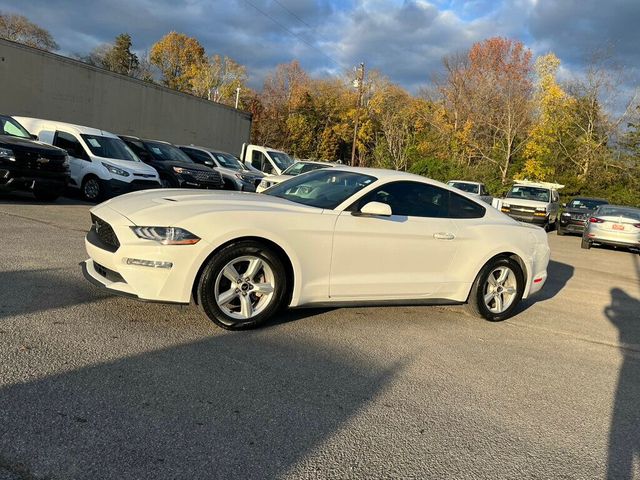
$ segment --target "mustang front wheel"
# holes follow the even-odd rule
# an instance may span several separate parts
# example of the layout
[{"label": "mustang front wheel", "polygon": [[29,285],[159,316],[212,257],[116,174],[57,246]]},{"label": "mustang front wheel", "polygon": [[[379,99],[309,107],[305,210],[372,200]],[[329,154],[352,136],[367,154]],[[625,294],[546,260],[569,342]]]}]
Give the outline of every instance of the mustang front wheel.
[{"label": "mustang front wheel", "polygon": [[286,290],[286,273],[280,257],[270,249],[256,242],[240,242],[226,247],[214,256],[205,267],[197,289],[199,303],[208,317],[220,327],[231,330],[253,328],[266,321],[281,307]]}]

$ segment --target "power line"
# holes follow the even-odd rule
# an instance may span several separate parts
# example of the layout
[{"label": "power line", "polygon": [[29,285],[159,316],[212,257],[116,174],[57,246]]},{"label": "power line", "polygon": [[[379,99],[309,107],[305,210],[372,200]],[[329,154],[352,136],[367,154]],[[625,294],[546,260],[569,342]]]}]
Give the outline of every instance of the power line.
[{"label": "power line", "polygon": [[347,69],[344,65],[305,39],[301,36],[292,31],[287,27],[272,16],[258,7],[252,2],[249,0],[243,0],[248,4],[254,8],[257,11],[269,19],[288,33],[293,36],[297,38],[305,44],[319,53],[342,69]]},{"label": "power line", "polygon": [[278,0],[272,0],[276,3],[282,8],[285,10],[292,16],[298,20],[303,24],[309,28],[313,30],[314,30],[314,27],[313,27],[307,23],[301,18],[296,14],[284,5]]}]

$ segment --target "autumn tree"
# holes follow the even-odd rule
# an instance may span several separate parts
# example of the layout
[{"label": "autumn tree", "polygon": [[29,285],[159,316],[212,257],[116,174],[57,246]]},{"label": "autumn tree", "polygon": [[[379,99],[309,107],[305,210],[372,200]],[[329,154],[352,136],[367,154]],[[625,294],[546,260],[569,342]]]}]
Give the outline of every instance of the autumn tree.
[{"label": "autumn tree", "polygon": [[58,46],[49,32],[45,29],[28,20],[27,18],[21,15],[13,15],[0,12],[0,38],[2,38],[44,50],[51,51],[57,50]]},{"label": "autumn tree", "polygon": [[159,69],[162,76],[162,81],[167,87],[186,92],[192,92],[193,82],[197,75],[200,67],[206,62],[205,49],[196,39],[181,33],[170,32],[152,46],[150,53],[150,62]]},{"label": "autumn tree", "polygon": [[213,101],[233,105],[235,101],[236,88],[246,89],[245,84],[247,79],[246,68],[227,56],[213,55],[197,66],[195,74],[192,80],[193,92],[194,94]]}]

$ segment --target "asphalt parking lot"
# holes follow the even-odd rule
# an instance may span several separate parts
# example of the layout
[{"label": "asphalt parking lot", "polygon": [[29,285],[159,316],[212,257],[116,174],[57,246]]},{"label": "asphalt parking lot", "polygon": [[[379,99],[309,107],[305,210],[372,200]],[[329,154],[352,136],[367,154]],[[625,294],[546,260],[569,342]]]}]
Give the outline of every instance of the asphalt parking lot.
[{"label": "asphalt parking lot", "polygon": [[139,303],[102,293],[84,280],[77,264],[84,259],[83,236],[89,226],[88,204],[67,199],[45,206],[26,196],[0,196],[0,479],[289,478],[571,478],[640,478],[640,254],[606,249],[580,250],[580,237],[549,235],[552,257],[546,289],[526,303],[516,317],[501,323],[490,323],[468,316],[461,307],[398,307],[292,311],[264,329],[235,333],[219,330],[195,309]]}]

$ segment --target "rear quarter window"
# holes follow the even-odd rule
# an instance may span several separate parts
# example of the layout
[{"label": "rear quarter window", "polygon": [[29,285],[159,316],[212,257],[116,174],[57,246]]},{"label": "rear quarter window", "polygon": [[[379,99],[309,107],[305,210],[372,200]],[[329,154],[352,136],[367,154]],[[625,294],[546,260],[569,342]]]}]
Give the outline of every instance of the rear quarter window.
[{"label": "rear quarter window", "polygon": [[486,208],[464,197],[453,192],[450,192],[449,205],[449,218],[466,219],[481,218],[485,216]]}]

